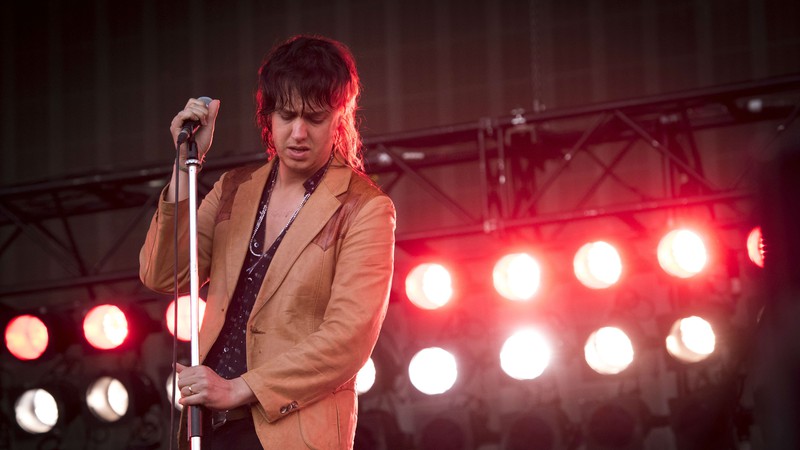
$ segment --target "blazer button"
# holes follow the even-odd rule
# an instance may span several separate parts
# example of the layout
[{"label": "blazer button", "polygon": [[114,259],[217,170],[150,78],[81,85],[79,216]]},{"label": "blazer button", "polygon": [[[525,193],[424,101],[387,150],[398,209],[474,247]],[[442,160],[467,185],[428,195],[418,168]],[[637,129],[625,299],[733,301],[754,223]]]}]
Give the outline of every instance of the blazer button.
[{"label": "blazer button", "polygon": [[286,414],[298,408],[298,405],[296,401],[294,401],[290,403],[290,404],[282,406],[280,409],[280,413],[282,414]]}]

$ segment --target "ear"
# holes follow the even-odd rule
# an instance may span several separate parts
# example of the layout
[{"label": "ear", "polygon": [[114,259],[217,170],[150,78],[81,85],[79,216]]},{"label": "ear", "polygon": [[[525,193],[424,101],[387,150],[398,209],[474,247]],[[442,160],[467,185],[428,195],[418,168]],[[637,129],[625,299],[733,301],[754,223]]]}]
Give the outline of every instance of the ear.
[{"label": "ear", "polygon": [[343,116],[340,112],[337,116],[333,122],[334,125],[333,132],[334,143],[337,145],[340,143],[343,131],[342,127],[344,122]]}]

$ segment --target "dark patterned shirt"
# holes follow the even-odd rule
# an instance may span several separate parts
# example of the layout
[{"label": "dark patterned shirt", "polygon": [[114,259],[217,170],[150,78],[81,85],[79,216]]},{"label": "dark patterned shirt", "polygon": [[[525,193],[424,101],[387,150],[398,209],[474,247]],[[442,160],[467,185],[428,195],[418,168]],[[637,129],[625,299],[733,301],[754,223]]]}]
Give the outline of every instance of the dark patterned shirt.
[{"label": "dark patterned shirt", "polygon": [[[222,330],[210,350],[203,364],[213,369],[217,374],[226,379],[232,379],[238,377],[247,371],[246,358],[246,325],[268,268],[277,249],[293,220],[290,220],[263,256],[259,254],[264,247],[264,233],[258,231],[258,214],[254,226],[252,248],[257,255],[248,251],[238,279]],[[265,210],[262,222],[266,221],[266,211],[277,174],[278,160],[276,160],[271,171],[260,200],[258,211]],[[311,195],[323,177],[329,164],[327,164],[304,183],[307,197]],[[266,227],[265,222],[260,225]]]}]

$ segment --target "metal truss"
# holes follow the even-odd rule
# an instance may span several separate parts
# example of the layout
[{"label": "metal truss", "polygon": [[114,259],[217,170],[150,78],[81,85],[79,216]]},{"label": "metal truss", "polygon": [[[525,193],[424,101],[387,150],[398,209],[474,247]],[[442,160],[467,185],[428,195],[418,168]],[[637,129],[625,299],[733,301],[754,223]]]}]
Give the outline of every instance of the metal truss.
[{"label": "metal truss", "polygon": [[[736,203],[750,198],[753,193],[747,182],[751,165],[743,164],[743,171],[735,182],[722,185],[705,172],[695,134],[703,130],[740,126],[764,121],[776,123],[773,138],[779,136],[796,118],[800,104],[800,74],[783,77],[639,99],[534,113],[516,110],[510,115],[443,127],[364,138],[367,172],[380,180],[380,184],[391,197],[400,183],[413,183],[453,216],[455,224],[418,230],[398,230],[398,248],[410,250],[431,240],[472,235],[476,236],[605,217],[617,217],[632,228],[642,228],[635,215],[651,211],[699,205],[726,205],[736,210]],[[69,274],[60,280],[47,280],[0,287],[0,299],[44,291],[81,287],[136,280],[136,271],[110,271],[106,268],[124,242],[149,218],[171,168],[163,165],[116,172],[96,173],[0,188],[0,262],[7,265],[11,244],[40,247]],[[75,238],[75,219],[114,211],[129,210],[130,223],[117,230],[117,236],[96,262],[86,261]],[[542,199],[559,184],[578,156],[592,160],[600,174],[573,189],[583,189],[584,195],[574,204],[555,211],[542,209]],[[663,190],[657,194],[643,190],[638,182],[619,174],[620,162],[628,154],[642,151],[653,152],[664,161]],[[460,189],[445,188],[427,173],[427,169],[465,163],[475,166],[481,195],[477,209],[460,197]],[[200,177],[200,192],[204,195],[222,172],[238,165],[264,160],[265,154],[219,158],[207,162]],[[608,181],[616,184],[632,195],[633,201],[612,204],[589,201],[597,188]],[[611,147],[615,149],[611,158],[598,156],[597,149]]]}]

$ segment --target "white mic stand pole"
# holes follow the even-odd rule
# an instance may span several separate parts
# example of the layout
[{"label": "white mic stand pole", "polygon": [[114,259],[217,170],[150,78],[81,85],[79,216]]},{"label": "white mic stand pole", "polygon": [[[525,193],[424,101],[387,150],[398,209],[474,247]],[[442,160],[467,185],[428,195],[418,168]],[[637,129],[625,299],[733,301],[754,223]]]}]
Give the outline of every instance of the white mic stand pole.
[{"label": "white mic stand pole", "polygon": [[[190,264],[189,268],[190,278],[190,312],[191,366],[196,366],[200,364],[199,357],[199,283],[197,237],[197,175],[200,162],[196,143],[192,134],[187,141],[188,152],[185,164],[188,169],[189,193],[189,240]],[[202,434],[202,411],[200,405],[190,405],[188,413],[188,425],[187,430],[192,450],[200,450]]]}]

